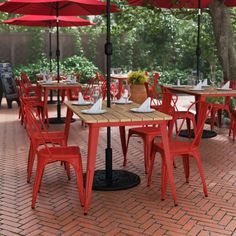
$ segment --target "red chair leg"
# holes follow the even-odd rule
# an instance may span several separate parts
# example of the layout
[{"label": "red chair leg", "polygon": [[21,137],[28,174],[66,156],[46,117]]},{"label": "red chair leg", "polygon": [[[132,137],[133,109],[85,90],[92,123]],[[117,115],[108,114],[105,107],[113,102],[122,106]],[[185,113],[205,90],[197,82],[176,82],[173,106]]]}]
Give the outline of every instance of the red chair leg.
[{"label": "red chair leg", "polygon": [[81,205],[82,206],[84,206],[85,202],[84,189],[83,179],[82,166],[82,162],[80,158],[79,163],[75,162],[71,163],[73,166],[75,170],[77,181],[77,185],[78,189],[79,197]]},{"label": "red chair leg", "polygon": [[126,151],[124,157],[123,166],[126,166],[127,162],[127,157],[128,149],[129,141],[131,136],[129,132],[127,140]]},{"label": "red chair leg", "polygon": [[186,183],[189,183],[189,156],[187,155],[183,155],[183,159],[182,157],[184,170],[186,181]]},{"label": "red chair leg", "polygon": [[44,170],[45,164],[43,161],[38,160],[37,169],[36,174],[35,181],[33,189],[33,193],[32,200],[31,208],[34,209],[35,207],[35,205],[36,201],[40,186]]},{"label": "red chair leg", "polygon": [[208,196],[207,188],[205,180],[202,166],[200,158],[200,154],[199,153],[195,153],[194,157],[196,161],[199,171],[203,186],[203,189],[205,197],[209,197]]},{"label": "red chair leg", "polygon": [[29,184],[32,173],[33,166],[35,157],[35,153],[36,154],[32,146],[32,144],[30,144],[30,147],[28,156],[28,160],[27,173],[27,181]]},{"label": "red chair leg", "polygon": [[223,127],[222,126],[222,110],[221,109],[217,111],[218,125],[219,128]]},{"label": "red chair leg", "polygon": [[166,164],[164,159],[162,156],[162,167],[161,182],[161,190],[162,188],[161,196],[161,200],[165,200],[166,193],[167,187],[168,174],[167,173]]},{"label": "red chair leg", "polygon": [[148,175],[148,179],[147,186],[151,186],[150,185],[152,181],[152,176],[154,164],[155,156],[156,152],[154,150],[151,152],[150,159],[149,170]]}]

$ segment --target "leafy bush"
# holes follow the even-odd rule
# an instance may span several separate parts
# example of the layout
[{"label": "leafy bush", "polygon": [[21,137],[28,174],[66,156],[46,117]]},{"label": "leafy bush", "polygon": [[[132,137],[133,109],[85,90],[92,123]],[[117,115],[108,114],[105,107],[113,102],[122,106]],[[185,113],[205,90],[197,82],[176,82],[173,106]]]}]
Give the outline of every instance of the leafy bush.
[{"label": "leafy bush", "polygon": [[96,72],[100,71],[99,70],[95,65],[86,58],[82,56],[75,56],[77,55],[65,59],[62,63],[62,64],[66,73],[70,74],[73,71],[77,73],[78,72],[80,72],[81,78],[80,80],[82,84],[83,83],[87,82],[90,78],[95,76]]},{"label": "leafy bush", "polygon": [[129,73],[128,76],[128,82],[131,84],[145,84],[143,83],[148,81],[148,77],[145,73],[145,71],[144,71],[138,70],[140,71],[134,71]]},{"label": "leafy bush", "polygon": [[[59,67],[60,65],[60,72],[66,74],[70,74],[73,72],[80,72],[81,76],[81,83],[86,83],[92,76],[93,78],[98,70],[98,69],[94,64],[84,57],[82,56],[75,56],[67,58],[64,61],[60,62]],[[50,68],[49,61],[45,56],[46,55],[42,55],[42,59],[35,63],[24,65],[20,65],[15,68],[14,67],[14,72],[15,76],[19,77],[21,71],[25,71],[29,77],[32,83],[36,83],[36,74],[40,73],[45,71],[46,73],[50,72]],[[52,70],[55,74],[57,70],[56,63],[56,62],[53,58],[52,63]]]}]

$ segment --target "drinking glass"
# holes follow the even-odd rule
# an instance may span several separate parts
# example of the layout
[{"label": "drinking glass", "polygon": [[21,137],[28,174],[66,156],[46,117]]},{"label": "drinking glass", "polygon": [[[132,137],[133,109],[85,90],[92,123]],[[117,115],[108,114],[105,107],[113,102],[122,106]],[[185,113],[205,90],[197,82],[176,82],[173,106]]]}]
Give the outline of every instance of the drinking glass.
[{"label": "drinking glass", "polygon": [[130,86],[131,85],[127,84],[124,86],[124,90],[123,95],[122,95],[125,100],[126,103],[128,103],[130,96],[131,98],[131,93]]},{"label": "drinking glass", "polygon": [[96,103],[99,98],[101,93],[100,94],[100,90],[99,86],[97,86],[93,88],[92,97],[93,98],[93,102]]}]

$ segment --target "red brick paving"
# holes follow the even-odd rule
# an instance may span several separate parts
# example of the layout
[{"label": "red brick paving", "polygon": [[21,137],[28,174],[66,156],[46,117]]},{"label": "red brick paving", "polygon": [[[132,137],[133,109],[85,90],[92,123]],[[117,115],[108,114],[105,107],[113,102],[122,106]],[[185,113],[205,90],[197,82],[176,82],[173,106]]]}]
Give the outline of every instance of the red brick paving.
[{"label": "red brick paving", "polygon": [[[140,235],[197,235],[201,236],[226,235],[236,235],[236,144],[228,136],[228,130],[223,128],[217,130],[218,134],[215,138],[202,140],[201,145],[202,160],[209,194],[208,198],[204,197],[198,172],[192,160],[191,163],[190,183],[186,185],[180,160],[177,160],[177,168],[174,172],[179,207],[173,207],[173,200],[169,190],[165,201],[161,201],[160,184],[160,161],[157,157],[154,171],[153,182],[150,187],[146,187],[146,177],[144,171],[142,143],[140,139],[136,138],[131,139],[128,156],[128,163],[126,169],[122,165],[123,160],[117,128],[112,128],[112,140],[114,163],[114,169],[125,169],[138,174],[141,178],[141,184],[133,189],[111,192],[93,192],[89,214],[85,217],[79,203],[74,174],[69,182],[64,170],[59,163],[50,164],[46,169],[40,193],[37,200],[36,209],[32,210],[30,206],[33,183],[26,183],[26,168],[29,143],[24,128],[18,119],[18,109],[15,104],[13,109],[7,109],[4,103],[0,108],[0,224],[0,235],[45,235],[105,235],[109,236]],[[88,129],[81,126],[79,120],[72,124],[69,143],[81,146],[84,168],[86,163],[86,145],[88,133]],[[104,164],[104,149],[106,145],[106,129],[102,129],[100,135],[96,167],[103,168]],[[63,125],[51,125],[49,129],[63,129]],[[53,115],[52,109],[49,116]],[[34,180],[34,173],[31,179]]]}]

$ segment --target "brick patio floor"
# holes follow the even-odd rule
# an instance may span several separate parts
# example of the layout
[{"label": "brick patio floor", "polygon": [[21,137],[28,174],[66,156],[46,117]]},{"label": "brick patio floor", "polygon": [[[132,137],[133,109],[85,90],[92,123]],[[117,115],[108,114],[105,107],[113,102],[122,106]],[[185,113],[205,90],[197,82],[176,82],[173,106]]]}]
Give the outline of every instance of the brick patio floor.
[{"label": "brick patio floor", "polygon": [[[174,207],[169,188],[165,202],[160,200],[160,159],[156,158],[153,180],[151,187],[146,187],[146,177],[144,172],[143,155],[143,148],[141,140],[137,138],[131,139],[128,156],[128,163],[126,169],[121,165],[123,160],[117,127],[112,129],[112,140],[114,163],[114,169],[125,169],[140,175],[141,184],[131,189],[111,192],[93,191],[89,213],[84,217],[82,208],[80,208],[74,174],[69,182],[64,169],[58,163],[53,163],[46,168],[40,193],[39,193],[35,210],[30,208],[34,173],[30,184],[26,183],[26,168],[29,143],[25,130],[18,119],[18,109],[14,103],[13,109],[8,109],[4,102],[0,108],[0,235],[115,235],[202,235],[236,235],[236,144],[228,136],[228,128],[217,129],[218,134],[216,138],[202,140],[201,145],[202,160],[209,194],[208,198],[204,197],[200,180],[195,164],[191,161],[190,183],[186,185],[183,173],[182,162],[177,159],[177,167],[174,171],[179,206]],[[69,140],[69,144],[80,145],[85,169],[86,160],[88,128],[82,127],[78,120],[72,124]],[[102,129],[100,133],[99,145],[97,157],[96,168],[100,169],[104,167],[104,149],[106,145],[106,129]],[[63,129],[63,125],[51,125],[50,129],[56,130]],[[50,116],[54,115],[53,105],[50,105]],[[64,109],[61,114],[66,114]]]}]

